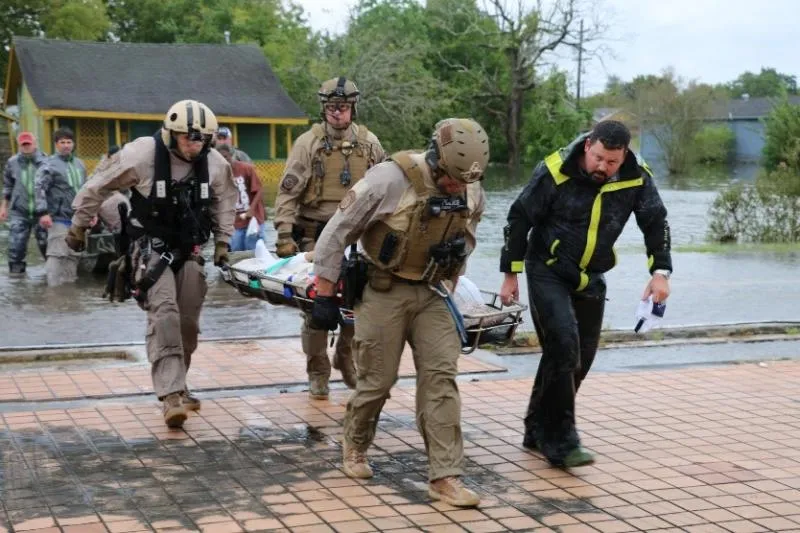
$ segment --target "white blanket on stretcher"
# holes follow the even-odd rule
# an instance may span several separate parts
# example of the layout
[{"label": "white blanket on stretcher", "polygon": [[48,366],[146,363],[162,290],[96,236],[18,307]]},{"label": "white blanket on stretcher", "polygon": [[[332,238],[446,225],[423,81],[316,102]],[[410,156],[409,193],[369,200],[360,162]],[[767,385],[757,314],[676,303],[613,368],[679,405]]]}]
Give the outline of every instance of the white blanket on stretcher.
[{"label": "white blanket on stretcher", "polygon": [[[284,283],[289,282],[298,288],[297,296],[308,297],[307,289],[312,287],[314,282],[313,257],[312,253],[301,253],[289,258],[277,258],[268,251],[262,240],[258,240],[254,258],[241,260],[234,264],[235,269],[248,273],[265,274],[274,279],[259,278],[263,289],[285,295]],[[480,321],[479,315],[491,313],[491,316],[484,317],[482,325],[486,327],[498,324],[504,320],[509,313],[497,313],[497,309],[486,304],[484,296],[476,285],[467,277],[461,276],[453,294],[453,299],[458,309],[464,317],[465,326],[469,328],[478,325]],[[234,271],[233,275],[243,282],[248,282],[246,274]]]}]

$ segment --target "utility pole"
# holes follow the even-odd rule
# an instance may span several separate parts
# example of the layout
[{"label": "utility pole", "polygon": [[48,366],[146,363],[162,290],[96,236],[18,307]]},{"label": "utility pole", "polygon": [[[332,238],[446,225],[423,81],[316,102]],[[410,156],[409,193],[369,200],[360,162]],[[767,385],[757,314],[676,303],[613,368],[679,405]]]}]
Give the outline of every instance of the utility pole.
[{"label": "utility pole", "polygon": [[576,91],[576,108],[580,109],[581,92],[582,74],[582,62],[584,30],[584,21],[582,18],[580,21],[579,45],[578,54],[577,88]]}]

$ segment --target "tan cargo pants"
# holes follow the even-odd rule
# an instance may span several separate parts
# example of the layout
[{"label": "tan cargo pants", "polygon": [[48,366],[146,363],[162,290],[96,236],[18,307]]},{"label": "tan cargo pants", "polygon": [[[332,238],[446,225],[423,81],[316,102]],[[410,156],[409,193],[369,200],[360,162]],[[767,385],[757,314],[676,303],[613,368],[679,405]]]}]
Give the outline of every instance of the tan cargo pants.
[{"label": "tan cargo pants", "polygon": [[463,474],[463,439],[461,429],[461,402],[456,380],[458,370],[457,365],[461,347],[455,325],[443,299],[424,284],[411,284],[396,282],[388,292],[377,292],[368,285],[365,289],[362,302],[355,309],[356,316],[354,346],[358,376],[357,388],[348,402],[344,423],[344,434],[348,447],[365,452],[374,439],[380,413],[390,394],[390,389],[397,380],[401,357],[406,341],[411,345],[417,376],[416,421],[424,442],[429,462],[430,481]]},{"label": "tan cargo pants", "polygon": [[48,229],[47,236],[47,242],[46,261],[45,266],[48,286],[57,286],[66,283],[74,283],[77,279],[78,268],[81,256],[81,253],[73,251],[67,246],[65,238],[69,229],[67,225],[61,222],[54,221],[52,226]]},{"label": "tan cargo pants", "polygon": [[[186,375],[190,366],[192,353],[197,349],[199,330],[199,317],[207,290],[206,275],[203,267],[194,260],[187,260],[176,273],[169,266],[147,293],[147,298],[143,306],[147,313],[146,347],[148,359],[151,364],[151,374],[155,394],[161,399],[172,393],[186,391]],[[158,262],[159,256],[154,253],[150,259],[150,263]]]},{"label": "tan cargo pants", "polygon": [[[328,331],[310,328],[310,315],[303,313],[303,323],[301,327],[301,338],[302,348],[307,360],[307,372],[309,381],[315,378],[329,379],[331,374],[331,363],[327,352],[328,344]],[[355,329],[352,325],[340,326],[335,348],[336,357],[344,360],[352,357],[352,341]],[[301,252],[309,252],[314,250],[315,244],[314,237],[316,230],[316,223],[310,224],[299,222],[306,236],[298,244],[301,248]]]}]

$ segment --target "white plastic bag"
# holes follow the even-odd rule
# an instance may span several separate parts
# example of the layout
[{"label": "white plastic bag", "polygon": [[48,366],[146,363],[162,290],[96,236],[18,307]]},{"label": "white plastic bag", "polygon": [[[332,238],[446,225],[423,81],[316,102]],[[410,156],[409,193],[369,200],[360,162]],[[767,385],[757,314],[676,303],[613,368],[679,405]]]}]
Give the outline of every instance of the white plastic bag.
[{"label": "white plastic bag", "polygon": [[260,225],[255,217],[251,217],[247,228],[246,235],[249,236],[256,235],[259,233]]},{"label": "white plastic bag", "polygon": [[640,301],[635,314],[636,323],[634,329],[634,333],[645,333],[657,326],[663,317],[666,305],[664,302],[658,303],[654,303],[651,296],[646,300]]}]

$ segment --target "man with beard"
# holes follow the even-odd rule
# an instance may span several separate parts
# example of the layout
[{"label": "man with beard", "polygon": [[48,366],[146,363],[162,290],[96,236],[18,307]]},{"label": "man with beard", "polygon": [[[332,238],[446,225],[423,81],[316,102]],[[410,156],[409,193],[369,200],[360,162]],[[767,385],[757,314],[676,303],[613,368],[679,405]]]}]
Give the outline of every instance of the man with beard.
[{"label": "man with beard", "polygon": [[506,274],[499,294],[505,305],[519,298],[517,274],[526,270],[532,319],[543,350],[525,419],[524,447],[539,450],[554,466],[575,467],[593,462],[593,456],[582,447],[575,425],[575,397],[581,383],[588,373],[597,349],[603,318],[606,289],[604,273],[616,265],[616,256],[613,248],[632,212],[644,236],[651,278],[641,298],[663,303],[669,295],[669,279],[672,269],[667,213],[656,188],[651,171],[629,148],[631,136],[627,127],[618,121],[604,121],[564,149],[547,156],[535,169],[531,180],[510,208],[499,269]]}]

